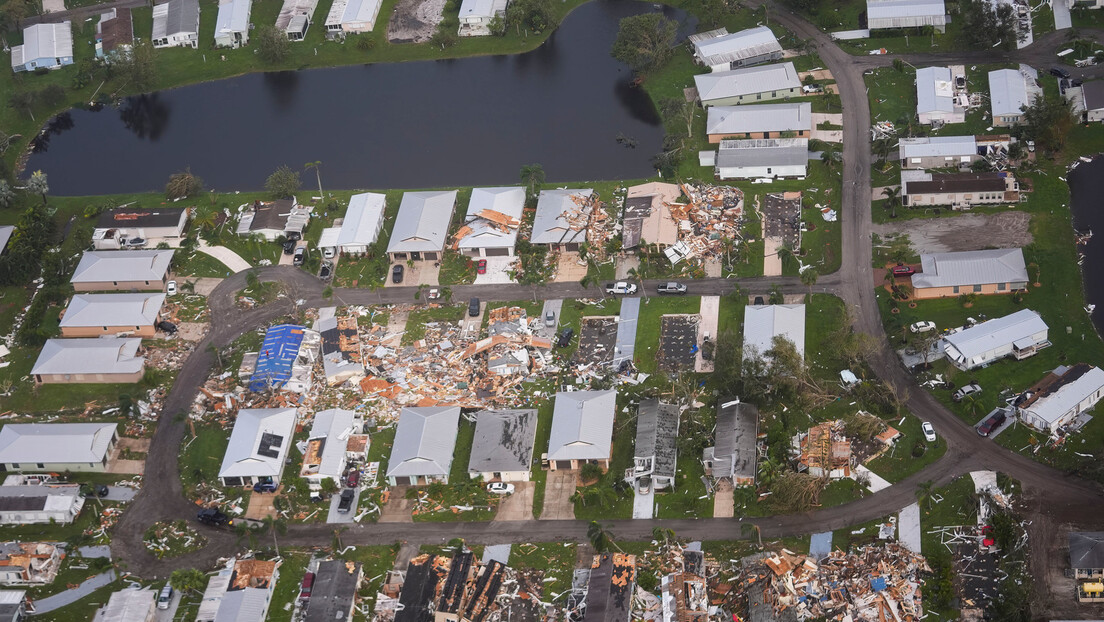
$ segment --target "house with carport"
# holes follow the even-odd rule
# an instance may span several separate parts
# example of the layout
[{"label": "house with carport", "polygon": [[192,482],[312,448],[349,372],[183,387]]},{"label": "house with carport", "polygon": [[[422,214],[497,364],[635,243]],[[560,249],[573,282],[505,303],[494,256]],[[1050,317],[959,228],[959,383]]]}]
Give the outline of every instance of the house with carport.
[{"label": "house with carport", "polygon": [[404,193],[394,224],[387,249],[391,262],[422,261],[436,262],[442,260],[449,229],[457,199],[458,191],[428,191]]},{"label": "house with carport", "polygon": [[988,365],[1009,356],[1019,360],[1026,358],[1051,345],[1048,339],[1048,326],[1036,311],[1024,309],[1008,315],[989,320],[944,337],[944,352],[948,360],[959,369],[966,371]]},{"label": "house with carport", "polygon": [[703,107],[722,105],[736,105],[803,96],[801,82],[792,62],[785,62],[695,75],[694,79],[699,100]]},{"label": "house with carport", "polygon": [[97,250],[84,252],[70,281],[75,291],[80,292],[111,291],[164,291],[169,277],[174,251],[150,249],[129,251],[111,250]]},{"label": "house with carport", "polygon": [[408,485],[427,485],[435,482],[448,483],[459,426],[460,407],[404,407],[400,413],[391,453],[388,462],[387,478],[391,486]]},{"label": "house with carport", "polygon": [[549,469],[554,470],[577,470],[587,463],[599,465],[603,470],[607,470],[612,456],[612,439],[616,405],[616,392],[611,390],[556,392],[548,452]]},{"label": "house with carport", "polygon": [[1086,423],[1088,419],[1078,422],[1078,417],[1094,407],[1104,395],[1104,370],[1085,363],[1058,367],[1022,394],[1014,403],[1017,414],[1026,425],[1046,434],[1055,435],[1066,426]]},{"label": "house with carport", "polygon": [[39,472],[62,472],[69,471],[92,472],[105,472],[111,454],[118,440],[117,423],[26,423],[22,424],[6,424],[0,431],[0,471]]},{"label": "house with carport", "polygon": [[773,138],[810,138],[813,127],[811,105],[808,101],[787,103],[764,104],[752,106],[712,106],[708,108],[706,132],[710,143],[719,143],[724,139]]},{"label": "house with carport", "polygon": [[556,189],[541,191],[538,200],[535,217],[530,239],[531,243],[548,245],[553,251],[578,251],[580,244],[586,242],[586,234],[593,211],[597,196],[592,189]]},{"label": "house with carport", "polygon": [[141,338],[77,338],[73,339],[50,339],[44,345],[30,373],[36,384],[71,384],[94,383],[128,384],[141,381],[145,370],[145,358],[138,354],[141,343]]},{"label": "house with carport", "polygon": [[965,122],[965,117],[968,100],[965,92],[956,93],[955,80],[960,79],[965,85],[965,76],[954,76],[950,67],[925,67],[917,70],[915,80],[917,103],[917,119],[920,124],[940,126],[944,124]]},{"label": "house with carport", "polygon": [[921,254],[921,271],[912,275],[911,280],[914,297],[920,299],[938,298],[963,294],[1003,294],[1025,289],[1029,280],[1022,249],[1011,248],[925,254]]},{"label": "house with carport", "polygon": [[376,243],[383,226],[386,203],[386,195],[378,193],[360,193],[352,196],[345,214],[339,223],[335,222],[335,226],[323,229],[318,245],[321,250],[329,248],[339,253],[351,255],[364,255]]},{"label": "house with carport", "polygon": [[236,231],[238,235],[249,236],[258,235],[269,241],[274,241],[281,236],[293,233],[302,234],[309,221],[312,210],[311,207],[299,205],[295,196],[270,202],[255,201],[250,207],[241,213]]},{"label": "house with carport", "polygon": [[335,0],[332,4],[325,23],[327,38],[342,38],[346,35],[363,33],[373,31],[383,0]]},{"label": "house with carport", "polygon": [[483,410],[476,414],[476,427],[468,467],[468,474],[473,479],[479,477],[484,481],[519,482],[529,481],[537,427],[537,409],[514,409],[510,410]]},{"label": "house with carport", "polygon": [[156,333],[156,325],[160,319],[160,312],[166,298],[165,294],[153,293],[142,293],[130,294],[119,293],[115,294],[78,294],[73,296],[59,323],[62,337],[94,337],[113,335],[148,338],[154,337]]},{"label": "house with carport", "polygon": [[521,187],[485,187],[473,188],[463,224],[454,236],[453,248],[468,257],[511,257],[515,255],[516,240],[523,215],[525,200],[525,190]]},{"label": "house with carport", "polygon": [[23,28],[23,43],[11,47],[11,64],[13,72],[17,73],[42,69],[57,69],[74,63],[72,27],[70,20],[57,23],[40,23]]},{"label": "house with carport", "polygon": [[53,524],[70,524],[76,519],[84,505],[85,497],[81,493],[79,484],[48,484],[28,483],[17,485],[4,484],[0,489],[0,525]]},{"label": "house with carport", "polygon": [[221,465],[218,476],[224,486],[251,486],[257,483],[268,483],[279,484],[287,456],[293,440],[297,418],[296,408],[265,408],[261,409],[242,409],[238,412]]}]

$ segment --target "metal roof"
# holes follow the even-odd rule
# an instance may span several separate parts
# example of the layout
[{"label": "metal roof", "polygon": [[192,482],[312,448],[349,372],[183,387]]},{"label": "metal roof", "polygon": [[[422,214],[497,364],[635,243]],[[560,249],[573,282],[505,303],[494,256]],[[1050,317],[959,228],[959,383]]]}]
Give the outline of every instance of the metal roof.
[{"label": "metal roof", "polygon": [[458,248],[463,249],[492,248],[508,248],[515,244],[518,231],[518,227],[507,227],[505,232],[501,227],[478,215],[484,210],[492,210],[518,220],[522,220],[525,198],[525,192],[523,187],[491,187],[487,188],[473,188],[465,217],[465,224],[472,231],[458,241]]},{"label": "metal roof", "polygon": [[480,18],[489,19],[505,11],[507,6],[507,0],[463,0],[459,12],[460,19],[469,18]]},{"label": "metal roof", "polygon": [[1030,105],[1028,90],[1025,76],[1019,70],[1007,69],[993,71],[988,73],[991,104],[991,110],[993,117],[1006,116],[1013,116],[1022,114],[1022,108]]},{"label": "metal roof", "polygon": [[764,25],[730,34],[724,29],[701,34],[713,34],[707,38],[690,38],[695,50],[695,55],[706,65],[718,65],[782,51],[781,46],[771,30]]},{"label": "metal roof", "polygon": [[954,112],[954,95],[953,78],[949,67],[925,67],[917,70],[915,82],[917,99],[917,114],[936,112]]},{"label": "metal roof", "polygon": [[362,563],[335,559],[319,562],[314,574],[314,581],[303,617],[304,622],[337,622],[349,619],[356,597],[357,588],[362,577]]},{"label": "metal roof", "polygon": [[1000,283],[1027,282],[1028,276],[1022,251],[1020,248],[940,253],[921,255],[922,272],[912,276],[912,283],[914,288],[944,287]]},{"label": "metal roof", "polygon": [[78,339],[49,339],[43,347],[31,371],[32,375],[57,374],[127,374],[141,372],[144,368],[145,358],[136,355],[141,342],[141,338],[80,338]]},{"label": "metal roof", "polygon": [[262,588],[247,587],[242,589],[228,589],[222,598],[213,622],[261,622],[265,619],[271,597],[272,587]]},{"label": "metal roof", "polygon": [[559,392],[556,395],[548,452],[550,460],[601,460],[610,458],[616,403],[616,392],[612,390]]},{"label": "metal roof", "polygon": [[1068,536],[1071,567],[1075,569],[1104,569],[1104,532],[1075,532],[1071,531]]},{"label": "metal roof", "polygon": [[1035,386],[1041,388],[1040,394],[1035,396],[1033,400],[1021,405],[1021,409],[1032,414],[1036,418],[1052,424],[1076,407],[1080,403],[1104,387],[1104,370],[1083,363],[1070,368],[1060,368]]},{"label": "metal roof", "polygon": [[20,46],[22,57],[17,64],[14,52],[12,59],[13,67],[23,65],[27,62],[45,58],[50,59],[73,56],[73,40],[71,22],[65,21],[60,23],[36,24],[23,29],[23,44]]},{"label": "metal roof", "polygon": [[342,13],[341,19],[341,23],[371,22],[374,23],[382,4],[382,0],[348,0]]},{"label": "metal roof", "polygon": [[163,4],[155,5],[153,9],[153,16],[152,39],[159,39],[165,38],[178,33],[187,33],[198,34],[198,26],[200,11],[198,0],[170,0]]},{"label": "metal roof", "polygon": [[719,168],[731,168],[755,166],[784,166],[807,165],[809,154],[807,138],[793,138],[791,139],[730,139],[721,141],[715,165]]},{"label": "metal roof", "polygon": [[219,473],[219,477],[270,477],[278,479],[283,471],[285,457],[292,442],[296,421],[296,408],[269,408],[265,409],[243,409],[238,412]]},{"label": "metal roof", "polygon": [[801,83],[792,62],[766,65],[695,75],[694,79],[701,102],[739,96],[800,87]]},{"label": "metal roof", "polygon": [[420,476],[447,476],[450,472],[458,431],[460,407],[405,407],[401,411],[388,464],[387,477]]},{"label": "metal roof", "polygon": [[796,102],[735,106],[713,106],[708,109],[707,122],[707,134],[735,134],[763,132],[812,131],[811,106],[810,102]]},{"label": "metal roof", "polygon": [[0,227],[0,253],[1,255],[4,251],[8,242],[15,230],[14,226],[6,225]]},{"label": "metal roof", "polygon": [[737,399],[725,398],[718,402],[717,421],[715,431],[715,444],[712,452],[714,477],[735,477],[754,480],[757,469],[756,441],[758,426],[758,411],[756,405],[741,402]]},{"label": "metal roof", "polygon": [[[1082,86],[1082,91],[1085,108],[1090,111],[1104,109],[1104,80],[1084,82]],[[0,250],[2,250],[2,243],[0,243]]]},{"label": "metal roof", "polygon": [[164,293],[120,293],[116,294],[77,294],[73,296],[60,322],[61,328],[109,326],[113,327],[132,326],[151,326],[156,322],[166,297]]},{"label": "metal roof", "polygon": [[0,431],[0,463],[8,464],[15,463],[91,463],[103,461],[118,426],[116,423],[32,423],[28,424],[7,424]]},{"label": "metal roof", "polygon": [[288,31],[301,32],[306,26],[302,23],[311,17],[316,9],[318,0],[284,0],[276,21],[275,26],[278,30],[286,32]]},{"label": "metal roof", "polygon": [[263,391],[273,387],[281,387],[291,376],[292,367],[297,357],[305,334],[302,326],[284,324],[269,327],[261,346],[255,368],[250,380],[249,387],[250,391]]},{"label": "metal roof", "polygon": [[953,157],[977,155],[977,144],[974,136],[932,136],[934,137],[901,138],[899,142],[900,159],[930,157]]},{"label": "metal roof", "polygon": [[937,24],[946,14],[946,9],[943,0],[867,0],[867,20],[890,20],[904,18],[935,18]]},{"label": "metal roof", "polygon": [[308,438],[312,440],[321,438],[325,439],[321,454],[318,472],[320,476],[334,478],[336,482],[344,471],[347,440],[350,435],[360,433],[360,423],[354,411],[345,409],[328,409],[316,413]]},{"label": "metal roof", "polygon": [[571,223],[563,215],[575,212],[588,216],[593,208],[593,203],[590,199],[595,192],[591,189],[556,189],[552,190],[542,190],[539,196],[531,237],[531,243],[550,244],[583,242],[586,238],[586,227],[571,228]]},{"label": "metal roof", "polygon": [[745,316],[743,334],[743,343],[745,350],[752,346],[761,356],[773,347],[772,343],[774,336],[783,336],[794,344],[799,354],[804,358],[805,346],[805,304],[795,305],[750,305],[745,307]]},{"label": "metal roof", "polygon": [[38,511],[60,513],[66,514],[71,517],[78,513],[83,505],[83,498],[80,493],[80,486],[76,484],[64,485],[24,485],[0,486],[0,511]]},{"label": "metal roof", "polygon": [[406,252],[443,251],[457,197],[457,191],[448,191],[408,192],[404,193],[392,231],[387,249],[387,253]]},{"label": "metal roof", "polygon": [[156,282],[162,280],[169,269],[174,254],[174,250],[149,250],[85,251],[71,279],[71,283],[98,283],[144,281]]},{"label": "metal roof", "polygon": [[216,21],[215,36],[224,33],[243,33],[248,31],[252,0],[225,0],[219,4]]},{"label": "metal roof", "polygon": [[350,246],[368,246],[376,242],[382,226],[386,204],[386,195],[378,193],[360,193],[352,196],[336,241],[336,245],[341,247]]},{"label": "metal roof", "polygon": [[1007,346],[1041,332],[1047,331],[1048,327],[1037,312],[1029,309],[1024,309],[1009,315],[989,320],[956,333],[949,335],[944,338],[948,345],[958,351],[964,360],[968,360],[996,349]]},{"label": "metal roof", "polygon": [[150,589],[125,589],[113,593],[104,607],[97,612],[96,622],[146,622],[153,615],[156,597],[156,593]]},{"label": "metal roof", "polygon": [[469,473],[529,471],[531,465],[536,433],[537,412],[534,408],[521,410],[484,410],[477,414],[475,433],[468,468]]},{"label": "metal roof", "polygon": [[679,409],[677,405],[660,402],[656,399],[647,399],[639,402],[634,456],[638,458],[653,458],[653,476],[674,477],[676,471],[678,430],[679,426]]}]

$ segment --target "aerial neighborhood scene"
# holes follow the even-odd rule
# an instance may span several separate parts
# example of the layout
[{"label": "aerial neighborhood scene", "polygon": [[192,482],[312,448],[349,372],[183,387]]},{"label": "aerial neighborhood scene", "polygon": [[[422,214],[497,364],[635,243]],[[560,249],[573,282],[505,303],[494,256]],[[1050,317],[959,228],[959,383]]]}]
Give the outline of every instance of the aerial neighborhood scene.
[{"label": "aerial neighborhood scene", "polygon": [[1104,405],[1104,241],[1104,57],[1103,0],[0,0],[0,40],[12,68],[0,80],[0,622],[1055,622],[1104,620]]}]

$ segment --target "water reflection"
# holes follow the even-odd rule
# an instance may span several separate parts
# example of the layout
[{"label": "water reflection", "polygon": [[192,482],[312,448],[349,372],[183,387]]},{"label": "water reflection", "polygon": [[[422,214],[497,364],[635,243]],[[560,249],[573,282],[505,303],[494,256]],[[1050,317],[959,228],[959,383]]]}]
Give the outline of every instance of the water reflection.
[{"label": "water reflection", "polygon": [[168,102],[159,92],[126,98],[119,107],[119,116],[124,126],[139,138],[157,142],[165,132],[168,127],[171,114],[171,107]]},{"label": "water reflection", "polygon": [[31,143],[33,153],[48,152],[51,136],[63,134],[62,133],[73,128],[75,123],[71,112],[65,112],[57,115],[50,120],[46,125],[43,130]]},{"label": "water reflection", "polygon": [[299,72],[289,71],[271,72],[263,74],[263,83],[276,106],[282,110],[289,109],[295,101],[299,83]]}]

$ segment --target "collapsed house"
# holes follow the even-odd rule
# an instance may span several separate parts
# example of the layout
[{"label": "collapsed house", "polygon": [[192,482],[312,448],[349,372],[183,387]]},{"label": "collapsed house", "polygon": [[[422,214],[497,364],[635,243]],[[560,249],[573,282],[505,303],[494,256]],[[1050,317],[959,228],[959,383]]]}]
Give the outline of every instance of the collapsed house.
[{"label": "collapsed house", "polygon": [[672,264],[692,258],[704,259],[721,256],[729,250],[727,245],[741,239],[740,228],[743,219],[744,195],[740,189],[730,186],[715,186],[688,182],[681,185],[682,192],[690,201],[686,204],[673,203],[668,205],[672,216],[678,224],[678,242],[664,250],[665,254]]},{"label": "collapsed house", "polygon": [[[592,236],[598,233],[602,227],[597,226],[605,220],[605,213],[597,199],[597,194],[591,189],[555,190],[542,190],[539,196],[530,241],[534,244],[548,245],[553,251],[578,251],[581,244],[585,242],[592,242]],[[601,245],[590,244],[592,248],[598,249]]]},{"label": "collapsed house", "polygon": [[303,617],[303,622],[351,622],[355,608],[356,595],[363,578],[363,568],[361,563],[357,562],[335,559],[320,562],[314,572],[314,579]]},{"label": "collapsed house", "polygon": [[513,596],[505,593],[504,586],[511,571],[505,564],[496,560],[479,561],[468,548],[455,551],[451,558],[437,555],[421,555],[411,560],[401,590],[393,622],[486,622],[496,617]]},{"label": "collapsed house", "polygon": [[525,200],[525,189],[520,187],[473,188],[463,224],[454,236],[452,248],[469,257],[514,256],[517,236],[520,227]]},{"label": "collapsed house", "polygon": [[583,622],[628,622],[631,618],[633,596],[636,590],[636,559],[634,555],[621,553],[605,553],[594,557],[586,590]]},{"label": "collapsed house", "polygon": [[61,551],[55,544],[46,542],[0,542],[0,585],[11,586],[36,585],[45,585],[53,582],[60,568],[63,557]]},{"label": "collapsed house", "polygon": [[368,435],[362,434],[363,422],[359,415],[353,411],[344,409],[329,409],[315,414],[313,423],[306,443],[300,476],[307,480],[311,492],[320,492],[322,483],[327,478],[339,483],[349,461],[362,461],[366,459],[369,442]]},{"label": "collapsed house", "polygon": [[677,446],[679,422],[679,407],[674,404],[663,403],[656,399],[642,400],[638,407],[637,428],[634,455],[634,467],[625,470],[625,479],[635,485],[646,479],[657,491],[674,487],[677,464]]},{"label": "collapsed house", "polygon": [[851,443],[844,434],[843,426],[840,421],[829,421],[811,427],[806,434],[797,436],[799,470],[803,470],[813,477],[835,479],[850,478],[852,471],[852,452]]},{"label": "collapsed house", "polygon": [[[466,360],[485,353],[488,373],[496,376],[529,375],[531,371],[539,371],[547,365],[552,344],[550,339],[535,335],[535,331],[524,309],[519,307],[502,307],[488,311],[488,337],[481,339],[470,344],[462,352],[462,359]],[[496,383],[494,379],[487,379],[491,385],[501,385],[503,381]]]},{"label": "collapsed house", "polygon": [[279,389],[299,393],[305,392],[312,384],[312,370],[321,339],[317,332],[308,330],[301,326],[285,324],[269,327],[256,358],[252,370],[248,369],[249,356],[243,359],[243,364],[250,373],[249,390],[256,392]]},{"label": "collapsed house", "polygon": [[320,335],[323,369],[327,384],[334,387],[347,383],[360,383],[366,376],[359,336],[358,318],[352,316],[336,317],[336,307],[319,308],[319,316],[314,325],[314,330]]},{"label": "collapsed house", "polygon": [[622,248],[628,249],[643,245],[665,248],[678,241],[678,224],[673,217],[670,206],[681,196],[681,189],[675,184],[653,182],[627,188],[622,221]]},{"label": "collapsed house", "polygon": [[310,206],[300,206],[295,197],[269,202],[256,201],[246,210],[244,204],[240,209],[241,213],[236,233],[244,236],[259,235],[269,241],[275,241],[278,237],[291,233],[301,234],[309,221],[312,210]]},{"label": "collapsed house", "polygon": [[662,622],[705,622],[709,620],[710,603],[707,583],[704,578],[691,572],[679,572],[666,575],[661,579],[662,608]]}]

